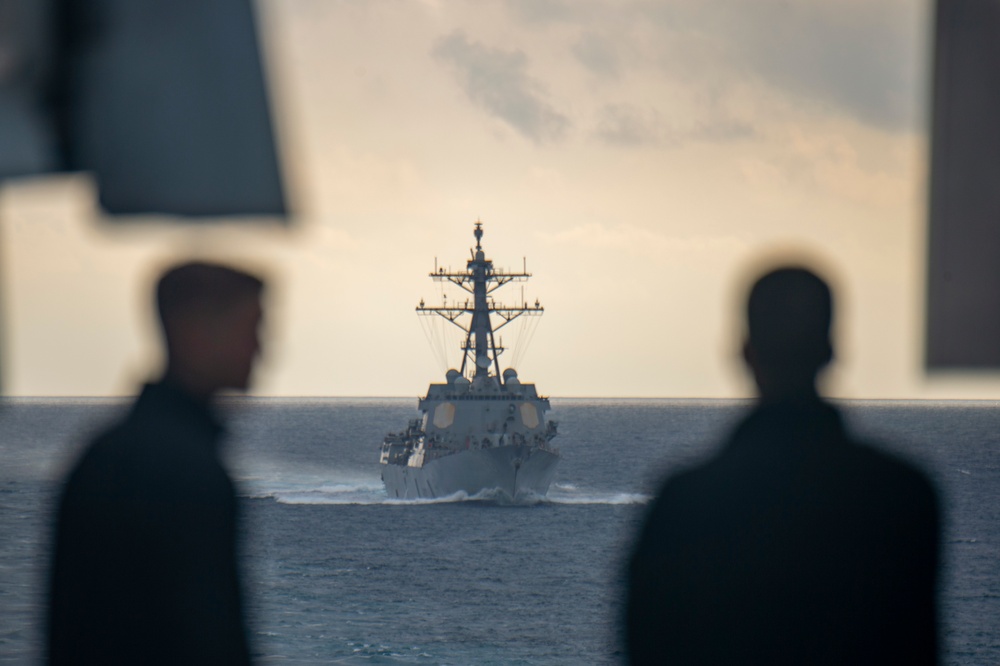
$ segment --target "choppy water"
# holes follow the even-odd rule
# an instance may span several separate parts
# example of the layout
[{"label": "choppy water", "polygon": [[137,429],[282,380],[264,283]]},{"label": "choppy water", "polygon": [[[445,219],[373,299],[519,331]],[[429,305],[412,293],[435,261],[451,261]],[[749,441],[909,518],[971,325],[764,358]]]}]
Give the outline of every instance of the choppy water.
[{"label": "choppy water", "polygon": [[[744,406],[734,402],[647,400],[556,400],[554,404],[563,459],[547,500],[528,506],[506,506],[488,502],[389,500],[383,491],[376,462],[381,437],[414,416],[415,400],[247,400],[231,404],[230,467],[241,488],[248,544],[244,562],[251,589],[255,651],[261,664],[617,664],[616,622],[619,565],[651,487],[663,471],[698,459],[711,451]],[[924,465],[947,497],[943,605],[946,663],[958,666],[1000,663],[1000,406],[986,403],[868,403],[847,404],[850,422]],[[87,400],[7,400],[0,423],[0,663],[36,663],[51,502],[56,480],[86,433],[122,409],[118,402]]]}]

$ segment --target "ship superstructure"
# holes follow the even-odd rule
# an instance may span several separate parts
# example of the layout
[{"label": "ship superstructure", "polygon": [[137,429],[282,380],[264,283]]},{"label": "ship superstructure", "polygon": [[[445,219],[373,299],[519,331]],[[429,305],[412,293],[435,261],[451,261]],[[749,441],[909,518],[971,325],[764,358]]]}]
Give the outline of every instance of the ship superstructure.
[{"label": "ship superstructure", "polygon": [[421,300],[416,309],[418,315],[444,318],[464,333],[460,368],[446,371],[445,383],[431,384],[417,405],[422,416],[410,422],[405,430],[387,435],[382,445],[380,459],[383,481],[390,498],[437,498],[463,493],[470,497],[499,497],[516,500],[544,496],[553,478],[560,454],[550,444],[556,433],[556,423],[545,419],[550,406],[547,398],[539,396],[534,385],[520,382],[515,369],[500,370],[500,358],[505,350],[495,333],[520,317],[540,316],[544,310],[539,301],[510,306],[495,302],[493,293],[507,284],[526,281],[531,274],[496,269],[482,248],[483,224],[476,221],[474,229],[476,244],[463,272],[437,268],[429,275],[434,281],[451,283],[471,294],[471,299],[432,306]]}]

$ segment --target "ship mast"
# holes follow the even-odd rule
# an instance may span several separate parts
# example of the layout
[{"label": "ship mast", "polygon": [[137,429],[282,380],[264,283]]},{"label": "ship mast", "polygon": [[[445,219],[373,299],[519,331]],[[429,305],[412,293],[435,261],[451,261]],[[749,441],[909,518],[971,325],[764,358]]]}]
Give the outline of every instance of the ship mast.
[{"label": "ship mast", "polygon": [[[449,281],[473,295],[471,301],[467,300],[463,304],[427,306],[422,299],[416,309],[418,315],[434,315],[441,316],[465,332],[465,340],[462,346],[463,354],[460,372],[465,376],[470,365],[475,368],[473,380],[490,376],[491,365],[498,380],[503,382],[499,367],[499,356],[506,349],[496,343],[495,333],[521,315],[538,316],[544,311],[537,298],[533,306],[525,302],[518,306],[508,306],[496,303],[491,295],[494,291],[511,282],[523,282],[532,276],[526,270],[517,273],[494,268],[492,260],[486,258],[481,243],[483,234],[482,223],[477,221],[474,228],[476,243],[465,271],[449,272],[442,267],[429,275],[437,282]],[[495,326],[491,315],[498,315],[500,322]]]}]

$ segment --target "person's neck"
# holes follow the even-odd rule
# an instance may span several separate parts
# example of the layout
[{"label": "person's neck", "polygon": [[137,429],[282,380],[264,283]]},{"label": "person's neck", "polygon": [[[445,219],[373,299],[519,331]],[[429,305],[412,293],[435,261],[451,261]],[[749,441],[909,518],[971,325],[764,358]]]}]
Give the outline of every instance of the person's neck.
[{"label": "person's neck", "polygon": [[194,372],[187,372],[175,365],[168,365],[161,381],[175,386],[199,401],[208,404],[218,390],[215,386]]},{"label": "person's neck", "polygon": [[817,389],[815,378],[804,379],[797,381],[777,381],[773,379],[762,381],[758,376],[758,402],[762,405],[785,404],[814,404],[820,402],[822,399]]}]

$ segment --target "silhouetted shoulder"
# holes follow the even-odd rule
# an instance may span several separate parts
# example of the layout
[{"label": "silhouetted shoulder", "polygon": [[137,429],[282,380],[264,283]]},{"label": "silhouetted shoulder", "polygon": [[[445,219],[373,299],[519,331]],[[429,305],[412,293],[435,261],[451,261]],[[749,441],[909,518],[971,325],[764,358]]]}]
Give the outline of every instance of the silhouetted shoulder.
[{"label": "silhouetted shoulder", "polygon": [[237,508],[231,482],[215,452],[218,428],[203,408],[156,386],[147,388],[122,422],[97,437],[82,455],[67,479],[59,506],[50,596],[50,664],[102,663],[193,664],[226,663],[235,654],[245,664],[246,648],[235,560]]},{"label": "silhouetted shoulder", "polygon": [[837,411],[822,404],[805,408],[753,410],[717,454],[703,464],[669,476],[652,502],[628,564],[627,630],[631,663],[768,664],[839,663],[843,664],[934,663],[936,644],[934,597],[938,552],[939,517],[935,489],[920,470],[892,455],[846,437]]},{"label": "silhouetted shoulder", "polygon": [[917,500],[924,505],[937,505],[937,491],[927,475],[913,462],[889,452],[887,447],[876,442],[868,442],[848,440],[840,453],[843,457],[843,473],[855,476],[858,480],[854,485],[860,489],[863,479],[876,484],[876,488],[869,490],[878,491],[889,497],[900,498],[898,504],[908,504]]}]

